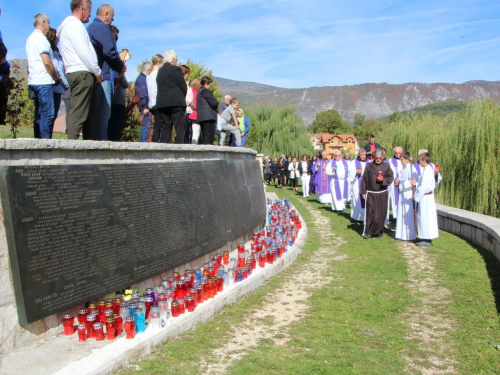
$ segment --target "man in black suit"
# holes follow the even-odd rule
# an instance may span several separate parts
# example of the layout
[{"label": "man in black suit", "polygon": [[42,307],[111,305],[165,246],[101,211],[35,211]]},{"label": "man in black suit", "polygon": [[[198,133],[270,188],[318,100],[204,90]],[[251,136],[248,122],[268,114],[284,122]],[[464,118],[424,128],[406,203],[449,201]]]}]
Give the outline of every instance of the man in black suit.
[{"label": "man in black suit", "polygon": [[373,155],[375,151],[382,147],[377,143],[375,141],[375,135],[370,135],[369,139],[369,143],[364,146],[365,151],[366,149],[367,154],[367,158],[370,158],[368,159],[373,160]]},{"label": "man in black suit", "polygon": [[159,69],[157,77],[157,96],[156,107],[159,113],[160,121],[160,143],[172,143],[172,128],[174,127],[176,131],[176,144],[183,144],[187,125],[185,116],[186,110],[186,102],[187,86],[180,67],[176,66],[177,60],[177,54],[171,50],[167,50],[164,55],[164,65]]}]

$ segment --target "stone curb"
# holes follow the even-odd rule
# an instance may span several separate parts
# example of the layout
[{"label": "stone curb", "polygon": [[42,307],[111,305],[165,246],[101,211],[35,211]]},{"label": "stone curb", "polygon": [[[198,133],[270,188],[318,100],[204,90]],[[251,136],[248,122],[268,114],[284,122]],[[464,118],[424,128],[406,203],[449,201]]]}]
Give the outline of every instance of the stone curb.
[{"label": "stone curb", "polygon": [[489,251],[500,261],[500,219],[493,217],[440,204],[436,204],[440,229],[458,236],[475,244]]},{"label": "stone curb", "polygon": [[[250,278],[232,286],[217,295],[218,296],[202,306],[197,308],[194,312],[174,319],[170,318],[167,327],[145,339],[123,353],[115,357],[108,357],[98,362],[92,358],[97,351],[59,370],[54,374],[59,375],[66,374],[70,375],[111,374],[120,368],[127,365],[131,362],[152,353],[156,346],[193,328],[198,324],[212,317],[225,306],[236,302],[246,294],[258,288],[267,280],[274,276],[293,263],[301,251],[307,237],[307,226],[302,221],[302,228],[294,245],[284,256],[272,265],[268,265],[263,269],[257,268]],[[94,364],[95,368],[88,368]]]}]

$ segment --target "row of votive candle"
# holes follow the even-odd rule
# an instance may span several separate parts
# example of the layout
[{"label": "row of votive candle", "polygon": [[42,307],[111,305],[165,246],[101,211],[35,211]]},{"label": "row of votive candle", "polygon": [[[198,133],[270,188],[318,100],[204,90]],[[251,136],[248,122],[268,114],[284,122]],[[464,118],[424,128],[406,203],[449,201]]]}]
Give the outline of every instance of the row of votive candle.
[{"label": "row of votive candle", "polygon": [[[192,270],[185,270],[183,277],[179,272],[175,272],[158,287],[146,289],[144,294],[136,293],[127,301],[124,295],[118,294],[112,299],[89,304],[87,308],[78,311],[78,333],[79,341],[94,338],[99,341],[104,339],[113,340],[125,331],[127,340],[134,338],[135,334],[145,332],[147,319],[149,323],[148,326],[159,331],[170,316],[177,317],[187,312],[193,312],[198,305],[214,297],[227,286],[243,281],[258,267],[262,268],[282,257],[294,243],[301,224],[297,211],[290,209],[290,203],[285,198],[284,202],[268,200],[268,225],[265,229],[255,232],[252,238],[250,249],[246,249],[242,242],[237,247],[237,256],[231,259],[228,251],[214,255],[211,261]],[[74,318],[70,313],[63,316],[64,335],[74,334]]]}]

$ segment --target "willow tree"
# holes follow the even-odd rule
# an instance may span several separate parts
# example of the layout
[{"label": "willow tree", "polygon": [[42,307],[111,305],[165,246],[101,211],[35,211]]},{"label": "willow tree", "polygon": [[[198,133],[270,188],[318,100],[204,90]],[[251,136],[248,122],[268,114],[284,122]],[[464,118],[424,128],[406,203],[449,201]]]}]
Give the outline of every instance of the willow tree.
[{"label": "willow tree", "polygon": [[258,106],[249,111],[249,117],[252,123],[251,134],[249,135],[248,146],[258,151],[259,153],[268,154],[273,157],[283,154],[297,156],[304,154],[314,154],[313,146],[310,140],[309,132],[302,119],[296,112],[296,107],[290,107],[278,108],[270,106]]},{"label": "willow tree", "polygon": [[388,149],[394,146],[401,146],[407,150],[410,142],[410,150],[414,158],[418,149],[425,148],[429,150],[433,161],[439,161],[444,180],[436,191],[438,200],[445,204],[464,209],[498,217],[500,216],[500,174],[498,166],[498,162],[500,155],[500,109],[497,103],[491,100],[485,100],[469,103],[465,115],[458,113],[452,113],[443,118],[427,114],[411,114],[402,116],[396,121],[388,125],[378,137],[381,144]]}]

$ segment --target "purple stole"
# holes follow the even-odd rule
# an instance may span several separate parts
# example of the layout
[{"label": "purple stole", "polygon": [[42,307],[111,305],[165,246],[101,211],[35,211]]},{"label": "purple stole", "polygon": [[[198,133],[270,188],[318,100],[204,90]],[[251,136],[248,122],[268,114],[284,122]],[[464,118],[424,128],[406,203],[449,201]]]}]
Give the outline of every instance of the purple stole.
[{"label": "purple stole", "polygon": [[[399,200],[399,187],[394,185],[393,188],[394,193],[395,197],[395,203],[397,207]],[[396,175],[395,178],[399,178],[399,172],[397,172],[398,166],[397,159],[393,158],[391,158],[390,161],[394,167],[396,171]]]},{"label": "purple stole", "polygon": [[[314,166],[319,166],[319,168],[315,175],[316,192],[320,194],[324,194],[329,191],[329,180],[328,175],[327,175],[325,170],[322,169],[323,163],[328,164],[330,160],[325,160],[321,159],[317,161],[313,167],[313,171],[316,167]],[[317,180],[319,179],[320,181]]]},{"label": "purple stole", "polygon": [[[335,191],[337,200],[341,200],[342,196],[340,188],[340,184],[337,173],[335,173],[333,177],[334,181]],[[348,197],[348,183],[347,178],[344,181],[344,197]],[[343,159],[341,160],[344,166],[346,177],[347,177],[348,173],[348,169],[347,160]],[[336,161],[335,164],[336,166]]]},{"label": "purple stole", "polygon": [[[355,166],[357,171],[358,169],[362,168],[362,166],[361,161],[360,161],[357,159],[355,159]],[[361,175],[358,179],[357,177],[358,189],[359,192],[361,188],[362,177]],[[365,198],[364,200],[360,193],[360,195],[361,202],[361,206],[364,210],[365,206]]]}]

